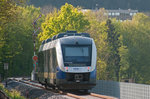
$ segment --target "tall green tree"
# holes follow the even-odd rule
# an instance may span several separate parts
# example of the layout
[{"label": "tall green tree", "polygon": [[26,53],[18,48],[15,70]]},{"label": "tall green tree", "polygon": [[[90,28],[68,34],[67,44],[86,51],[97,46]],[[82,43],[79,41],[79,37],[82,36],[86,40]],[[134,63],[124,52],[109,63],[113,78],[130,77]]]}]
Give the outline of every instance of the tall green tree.
[{"label": "tall green tree", "polygon": [[17,17],[16,10],[16,4],[20,5],[25,3],[25,0],[24,1],[20,0],[0,0],[0,71],[2,74],[3,68],[3,64],[4,62],[8,62],[9,59],[8,59],[10,56],[10,54],[8,50],[9,35],[5,30],[7,29],[8,25],[10,22],[14,22],[17,18],[16,15]]},{"label": "tall green tree", "polygon": [[[36,8],[33,6],[27,6],[25,7],[17,6],[15,12],[17,16],[17,19],[13,21],[8,23],[3,30],[4,33],[6,38],[5,41],[7,41],[7,45],[6,43],[2,48],[1,54],[3,55],[2,59],[5,59],[4,62],[8,62],[9,64],[9,71],[7,75],[12,76],[26,76],[30,74],[33,67],[32,65],[33,47],[33,39],[32,34],[33,36],[33,29],[34,31],[32,24],[35,19],[41,14],[40,9],[41,8]],[[43,20],[43,16],[41,17],[38,23],[39,24]],[[6,53],[3,53],[4,52]]]},{"label": "tall green tree", "polygon": [[16,17],[17,17],[16,11],[16,7],[18,7],[15,5],[24,5],[26,2],[26,0],[0,0],[0,27],[4,27],[3,26],[5,27],[6,24],[13,21],[17,19]]},{"label": "tall green tree", "polygon": [[128,45],[129,59],[129,69],[127,69],[127,74],[129,79],[133,79],[135,82],[140,83],[145,83],[150,84],[149,70],[150,60],[149,62],[150,56],[150,50],[149,52],[150,46],[150,40],[149,42],[150,36],[150,17],[146,16],[145,14],[139,13],[133,17],[132,21],[127,21],[122,23],[121,26],[123,37],[123,42],[127,47]]},{"label": "tall green tree", "polygon": [[108,79],[112,79],[114,76],[118,82],[119,81],[119,77],[120,65],[120,61],[121,59],[119,54],[119,50],[118,50],[121,46],[119,38],[120,38],[120,34],[116,31],[115,32],[115,28],[110,19],[108,19],[106,25],[108,27],[108,31],[107,31],[108,33],[107,38],[109,49],[110,49],[109,52],[110,55],[107,62],[107,70],[109,73],[108,77],[109,76],[110,78]]},{"label": "tall green tree", "polygon": [[[41,8],[36,8],[33,6],[28,6],[24,7],[17,7],[18,15],[18,20],[12,23],[10,23],[8,29],[6,30],[10,35],[10,44],[9,42],[10,48],[12,47],[14,48],[12,51],[12,48],[10,51],[13,56],[10,60],[10,66],[11,64],[10,71],[10,75],[25,75],[25,76],[30,74],[33,67],[32,63],[33,49],[33,30],[34,32],[33,26],[32,24],[35,19],[41,14],[40,9]],[[39,27],[43,19],[43,16],[41,17],[37,23],[37,26],[39,23]],[[21,72],[19,71],[23,69],[24,71]],[[11,42],[12,41],[14,42]],[[17,72],[14,72],[15,71]]]},{"label": "tall green tree", "polygon": [[79,32],[83,32],[86,26],[90,25],[89,24],[88,20],[85,19],[83,13],[78,11],[78,9],[73,7],[72,5],[66,3],[65,5],[61,7],[60,11],[55,10],[53,13],[48,14],[46,18],[44,23],[42,23],[42,31],[44,32],[42,32],[38,35],[40,39],[40,41],[44,40],[51,37],[56,34],[62,32],[66,32],[68,30],[75,30]]}]

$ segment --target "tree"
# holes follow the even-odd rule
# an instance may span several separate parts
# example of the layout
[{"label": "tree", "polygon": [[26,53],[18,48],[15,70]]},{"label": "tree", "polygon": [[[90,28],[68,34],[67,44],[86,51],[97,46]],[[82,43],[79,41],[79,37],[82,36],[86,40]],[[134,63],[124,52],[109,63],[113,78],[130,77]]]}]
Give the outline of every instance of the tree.
[{"label": "tree", "polygon": [[1,27],[9,22],[11,22],[15,20],[17,15],[15,11],[16,11],[16,5],[19,4],[17,5],[22,5],[26,3],[26,0],[1,0],[0,3],[0,25]]},{"label": "tree", "polygon": [[[5,37],[6,37],[5,41],[7,41],[7,45],[6,43],[5,46],[4,45],[1,52],[0,50],[2,57],[3,55],[2,59],[7,59],[8,64],[9,62],[9,70],[8,75],[11,76],[20,76],[18,75],[25,76],[30,75],[31,71],[33,66],[32,65],[33,45],[32,34],[33,36],[33,28],[32,24],[35,19],[36,18],[41,14],[40,9],[41,8],[36,8],[33,6],[29,6],[23,7],[17,6],[15,12],[17,16],[17,20],[15,20],[11,22],[9,22],[3,30],[4,34],[5,32]],[[43,14],[42,17],[39,21],[38,26],[43,19]],[[4,52],[6,53],[1,53]],[[4,60],[5,61],[6,63],[6,60]]]},{"label": "tree", "polygon": [[[115,31],[115,28],[113,24],[112,24],[110,19],[108,19],[107,22],[106,26],[108,26],[108,31],[107,31],[108,33],[107,38],[109,49],[110,49],[109,52],[110,55],[107,62],[108,62],[107,65],[108,63],[107,69],[109,73],[108,77],[109,76],[110,78],[108,79],[113,79],[113,77],[116,77],[116,80],[119,81],[119,77],[120,65],[120,59],[119,50],[118,50],[121,46],[119,39],[120,35],[120,34]],[[113,72],[110,72],[111,71]]]},{"label": "tree", "polygon": [[10,54],[8,50],[9,34],[4,30],[8,29],[8,25],[10,22],[14,22],[17,18],[15,17],[17,16],[16,11],[16,4],[20,5],[25,3],[25,0],[24,1],[20,0],[1,0],[0,3],[0,71],[2,74],[3,68],[3,64],[4,62],[8,62],[8,58],[10,57]]},{"label": "tree", "polygon": [[[118,81],[126,77],[126,70],[127,70],[129,66],[128,61],[128,50],[127,46],[123,45],[123,37],[121,33],[120,25],[121,23],[113,19],[113,20],[108,19],[107,15],[105,15],[105,11],[106,12],[104,9],[100,9],[99,11],[93,12],[90,11],[86,13],[85,14],[90,23],[90,27],[87,32],[89,32],[94,40],[96,44],[97,50],[97,79],[108,80],[114,80]],[[99,14],[100,12],[100,16]]]},{"label": "tree", "polygon": [[129,68],[127,70],[128,77],[129,79],[133,79],[138,83],[145,83],[150,84],[149,70],[150,60],[149,62],[150,53],[149,48],[150,50],[150,40],[149,42],[150,36],[150,17],[147,16],[141,13],[139,13],[133,17],[132,21],[127,21],[122,23],[121,25],[122,31],[121,29],[123,36],[123,42],[127,47],[128,45],[129,59]]},{"label": "tree", "polygon": [[61,32],[66,32],[68,30],[75,30],[79,32],[83,32],[86,26],[90,25],[89,24],[88,20],[85,19],[83,13],[78,11],[78,9],[73,7],[72,5],[66,3],[65,5],[61,7],[60,11],[55,10],[53,13],[48,14],[46,18],[44,23],[42,23],[42,31],[44,32],[42,32],[38,35],[40,39],[40,41],[44,40],[53,36]]},{"label": "tree", "polygon": [[107,78],[107,70],[106,72],[107,64],[107,60],[109,55],[108,53],[108,49],[107,34],[108,27],[106,25],[106,21],[108,17],[104,15],[105,10],[103,9],[99,9],[99,10],[95,12],[89,11],[86,13],[85,14],[87,19],[89,20],[90,24],[89,28],[87,30],[88,34],[89,32],[91,36],[94,40],[97,48],[97,65],[96,63],[97,67],[97,79],[106,80]]},{"label": "tree", "polygon": [[[19,19],[14,23],[9,24],[9,30],[8,32],[12,35],[10,39],[13,41],[10,45],[17,49],[11,50],[12,51],[17,52],[11,60],[13,62],[10,62],[12,67],[11,75],[13,74],[17,76],[18,75],[30,75],[31,71],[33,67],[32,65],[33,47],[33,28],[32,24],[35,19],[41,14],[40,9],[41,8],[36,8],[33,6],[28,6],[24,7],[18,7],[18,15]],[[42,22],[44,16],[42,14],[42,16],[36,24],[40,26],[41,21]],[[21,69],[25,70],[21,72],[20,71]],[[13,71],[16,71],[14,74]],[[15,69],[14,67],[15,65]]]}]

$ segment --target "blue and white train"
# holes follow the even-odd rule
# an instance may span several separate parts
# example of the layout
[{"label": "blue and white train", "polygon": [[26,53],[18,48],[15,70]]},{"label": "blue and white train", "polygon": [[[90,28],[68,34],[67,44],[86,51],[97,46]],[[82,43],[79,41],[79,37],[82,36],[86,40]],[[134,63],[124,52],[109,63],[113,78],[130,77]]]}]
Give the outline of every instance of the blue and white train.
[{"label": "blue and white train", "polygon": [[59,89],[72,90],[88,90],[92,88],[96,85],[96,61],[97,53],[95,44],[93,39],[91,38],[90,37],[88,33],[77,33],[74,31],[68,31],[65,33],[61,33],[53,37],[43,41],[39,49],[38,59],[37,77],[39,82],[47,87],[48,86],[53,88],[58,87]]}]

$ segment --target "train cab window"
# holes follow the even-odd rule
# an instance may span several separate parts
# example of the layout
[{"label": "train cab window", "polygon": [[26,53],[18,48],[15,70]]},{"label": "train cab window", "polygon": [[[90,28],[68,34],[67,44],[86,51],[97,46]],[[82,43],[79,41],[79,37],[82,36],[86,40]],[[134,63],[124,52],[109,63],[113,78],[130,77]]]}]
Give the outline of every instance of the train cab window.
[{"label": "train cab window", "polygon": [[63,51],[64,65],[67,66],[90,66],[91,64],[91,46],[80,46],[82,45],[78,46],[72,46],[66,45],[68,46],[63,46]]},{"label": "train cab window", "polygon": [[66,47],[65,50],[65,54],[66,58],[68,56],[84,56],[82,57],[86,56],[84,57],[89,56],[89,54],[88,49],[89,51],[88,47]]}]

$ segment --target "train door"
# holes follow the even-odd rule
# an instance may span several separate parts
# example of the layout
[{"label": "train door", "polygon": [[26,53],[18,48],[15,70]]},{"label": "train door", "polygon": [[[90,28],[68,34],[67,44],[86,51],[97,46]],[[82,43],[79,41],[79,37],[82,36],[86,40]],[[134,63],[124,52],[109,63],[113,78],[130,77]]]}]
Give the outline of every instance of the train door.
[{"label": "train door", "polygon": [[49,71],[50,65],[50,50],[51,49],[47,50],[47,83],[50,83],[50,76],[49,78],[50,69]]},{"label": "train door", "polygon": [[44,78],[46,83],[47,83],[48,75],[48,51],[47,49],[44,53]]},{"label": "train door", "polygon": [[50,49],[50,53],[49,66],[49,73],[50,83],[53,84],[53,53],[52,49]]},{"label": "train door", "polygon": [[54,82],[56,85],[56,73],[57,69],[56,69],[58,65],[57,61],[56,48],[54,48],[53,51],[53,55],[54,61],[53,66],[54,78]]},{"label": "train door", "polygon": [[51,48],[53,49],[50,49],[50,53],[49,66],[49,74],[50,82],[51,84],[55,84],[56,74],[56,63],[55,65],[56,61],[55,62],[56,58],[56,53],[55,48]]}]

